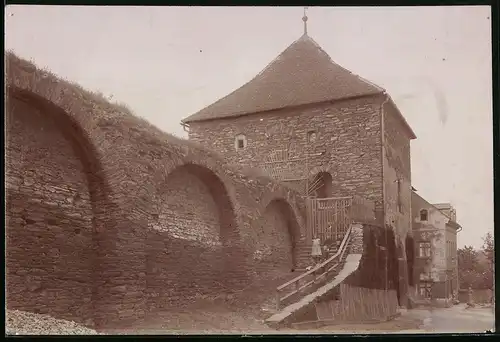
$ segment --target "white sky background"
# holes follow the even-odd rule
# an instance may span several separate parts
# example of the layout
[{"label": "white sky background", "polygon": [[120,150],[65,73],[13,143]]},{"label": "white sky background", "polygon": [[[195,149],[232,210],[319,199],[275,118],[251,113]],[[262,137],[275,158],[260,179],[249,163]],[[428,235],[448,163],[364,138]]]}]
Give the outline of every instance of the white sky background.
[{"label": "white sky background", "polygon": [[[464,228],[459,234],[459,247],[465,244],[480,247],[485,234],[493,229],[492,103],[491,39],[490,7],[484,7],[325,7],[309,7],[308,32],[336,62],[357,74],[387,89],[416,133],[411,149],[413,184],[419,194],[432,203],[450,202],[456,207],[458,220]],[[118,101],[128,104],[135,112],[166,132],[185,137],[179,120],[208,105],[250,80],[290,44],[301,36],[303,31],[303,9],[298,7],[114,7],[45,6],[8,6],[6,10],[6,48],[27,59],[91,90],[98,90]]]}]

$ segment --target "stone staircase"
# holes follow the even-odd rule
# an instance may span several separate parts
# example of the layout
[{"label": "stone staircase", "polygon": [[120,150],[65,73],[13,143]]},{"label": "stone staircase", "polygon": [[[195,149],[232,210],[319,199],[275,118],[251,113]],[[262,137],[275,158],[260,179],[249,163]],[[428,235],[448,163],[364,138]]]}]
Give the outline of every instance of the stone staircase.
[{"label": "stone staircase", "polygon": [[311,251],[312,245],[309,241],[308,243],[306,236],[300,238],[296,246],[296,271],[305,271],[308,266],[312,265]]}]

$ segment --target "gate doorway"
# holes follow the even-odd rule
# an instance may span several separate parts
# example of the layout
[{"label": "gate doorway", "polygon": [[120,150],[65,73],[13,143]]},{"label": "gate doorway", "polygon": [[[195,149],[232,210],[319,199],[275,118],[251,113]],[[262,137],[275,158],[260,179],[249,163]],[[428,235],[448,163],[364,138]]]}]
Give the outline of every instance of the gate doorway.
[{"label": "gate doorway", "polygon": [[323,242],[330,240],[336,241],[344,236],[350,225],[349,209],[351,202],[350,196],[345,198],[316,198],[308,200],[308,213],[307,217],[308,221],[308,231],[310,234],[310,238],[317,237]]},{"label": "gate doorway", "polygon": [[337,241],[342,239],[352,223],[357,222],[369,222],[375,220],[374,203],[355,196],[348,197],[312,198],[307,198],[307,225],[308,239],[311,240],[315,235],[323,243],[327,240]]}]

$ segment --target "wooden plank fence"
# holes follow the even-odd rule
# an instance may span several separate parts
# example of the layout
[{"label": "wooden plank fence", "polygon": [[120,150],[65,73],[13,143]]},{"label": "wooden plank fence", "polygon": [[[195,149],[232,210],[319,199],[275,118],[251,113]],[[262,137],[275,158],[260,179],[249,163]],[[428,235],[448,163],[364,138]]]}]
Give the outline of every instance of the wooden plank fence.
[{"label": "wooden plank fence", "polygon": [[398,304],[397,295],[395,290],[387,290],[371,289],[351,286],[346,284],[340,284],[340,300],[317,303],[316,310],[319,321],[328,321],[332,320],[336,322],[361,322],[386,320],[397,315],[398,311]]}]

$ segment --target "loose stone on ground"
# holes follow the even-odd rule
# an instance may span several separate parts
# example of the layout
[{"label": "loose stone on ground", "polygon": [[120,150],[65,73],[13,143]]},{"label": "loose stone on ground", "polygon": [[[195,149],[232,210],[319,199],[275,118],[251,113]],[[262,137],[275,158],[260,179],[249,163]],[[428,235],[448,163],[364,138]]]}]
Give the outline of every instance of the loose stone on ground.
[{"label": "loose stone on ground", "polygon": [[99,334],[94,330],[83,326],[75,322],[60,319],[56,319],[48,315],[38,314],[15,310],[6,310],[6,335],[94,335]]}]

